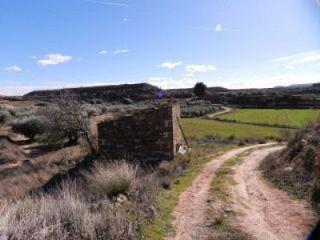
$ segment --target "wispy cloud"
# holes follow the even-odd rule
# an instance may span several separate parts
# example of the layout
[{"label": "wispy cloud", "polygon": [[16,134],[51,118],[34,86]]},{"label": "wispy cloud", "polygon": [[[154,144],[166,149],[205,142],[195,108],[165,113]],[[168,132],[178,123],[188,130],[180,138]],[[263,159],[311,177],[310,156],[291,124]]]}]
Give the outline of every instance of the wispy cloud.
[{"label": "wispy cloud", "polygon": [[11,72],[21,72],[22,70],[22,68],[16,65],[11,65],[13,66],[9,66],[5,68],[6,71]]},{"label": "wispy cloud", "polygon": [[108,1],[92,0],[82,0],[89,3],[93,3],[105,5],[115,6],[124,7],[129,7],[129,5],[127,3],[121,2]]},{"label": "wispy cloud", "polygon": [[108,51],[106,50],[102,50],[97,53],[100,55],[107,55],[108,53]]},{"label": "wispy cloud", "polygon": [[320,64],[320,51],[313,51],[311,52],[306,52],[297,54],[274,59],[274,62],[278,62],[284,64],[285,67],[289,69],[292,68],[290,69],[296,68],[294,67],[298,65],[309,64],[316,64],[316,65]]},{"label": "wispy cloud", "polygon": [[236,32],[240,30],[238,29],[225,27],[221,24],[219,23],[212,27],[193,27],[193,29],[205,31],[209,31],[218,32],[216,33],[221,32]]},{"label": "wispy cloud", "polygon": [[117,55],[121,54],[125,54],[129,52],[129,50],[127,49],[117,49],[113,51],[113,54]]},{"label": "wispy cloud", "polygon": [[156,66],[158,67],[170,69],[174,69],[179,66],[183,65],[183,62],[181,61],[172,62],[170,61],[166,61]]},{"label": "wispy cloud", "polygon": [[214,65],[202,65],[190,64],[192,65],[187,65],[185,68],[186,72],[191,73],[204,73],[212,71],[216,71],[217,69],[218,68]]},{"label": "wispy cloud", "polygon": [[63,55],[58,53],[54,54],[49,54],[45,56],[46,57],[37,61],[37,64],[43,66],[47,66],[60,64],[68,62],[72,60],[72,56]]}]

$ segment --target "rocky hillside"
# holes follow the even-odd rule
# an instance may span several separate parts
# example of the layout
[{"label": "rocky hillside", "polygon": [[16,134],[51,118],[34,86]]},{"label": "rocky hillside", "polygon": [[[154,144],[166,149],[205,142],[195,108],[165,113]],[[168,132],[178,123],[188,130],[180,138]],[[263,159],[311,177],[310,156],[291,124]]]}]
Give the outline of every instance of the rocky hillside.
[{"label": "rocky hillside", "polygon": [[275,154],[268,156],[264,161],[262,167],[265,176],[282,189],[283,189],[298,197],[307,198],[317,207],[320,203],[320,123],[311,125],[298,131],[291,139],[285,149]]}]

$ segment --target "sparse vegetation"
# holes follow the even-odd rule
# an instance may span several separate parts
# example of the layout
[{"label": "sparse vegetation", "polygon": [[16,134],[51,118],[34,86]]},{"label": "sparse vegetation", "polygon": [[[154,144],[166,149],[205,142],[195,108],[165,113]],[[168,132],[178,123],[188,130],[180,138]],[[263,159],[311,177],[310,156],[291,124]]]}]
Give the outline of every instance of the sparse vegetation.
[{"label": "sparse vegetation", "polygon": [[32,141],[38,135],[44,133],[45,129],[45,125],[44,120],[38,117],[33,116],[31,117],[25,117],[21,119],[16,120],[13,124],[12,122],[12,130],[17,133],[22,134],[28,138],[30,138]]},{"label": "sparse vegetation", "polygon": [[11,114],[8,110],[4,110],[0,109],[0,125],[4,124],[9,118],[10,120]]},{"label": "sparse vegetation", "polygon": [[317,167],[319,163],[319,124],[318,124],[308,126],[300,130],[290,139],[286,148],[282,151],[272,154],[265,158],[261,166],[264,176],[272,182],[278,187],[289,192],[291,194],[299,198],[306,198],[310,200],[315,207],[319,207],[320,199],[319,183],[320,177]]},{"label": "sparse vegetation", "polygon": [[[10,239],[20,240],[29,239],[89,239],[116,239],[123,240],[138,239],[140,228],[154,217],[154,208],[155,200],[154,196],[157,190],[157,182],[150,176],[147,178],[142,176],[135,179],[127,190],[125,195],[118,195],[111,198],[106,194],[102,194],[97,198],[95,190],[91,188],[91,181],[88,185],[85,181],[73,181],[63,182],[59,189],[46,194],[41,194],[38,196],[30,196],[18,201],[14,203],[8,203],[1,211],[0,232]],[[99,171],[110,172],[114,170],[118,172],[129,171],[130,177],[134,177],[134,168],[129,167],[129,165],[123,162],[119,164],[105,165],[99,165]],[[101,182],[104,180],[98,180],[99,177],[104,178],[106,177],[98,174],[93,176],[96,182]],[[110,177],[108,181],[111,186],[113,180],[116,186],[119,180]],[[88,177],[90,173],[84,174]],[[99,188],[101,192],[104,190]]]},{"label": "sparse vegetation", "polygon": [[57,102],[50,107],[47,107],[38,109],[37,113],[41,118],[46,120],[46,125],[42,139],[49,144],[53,144],[57,143],[62,142],[66,139],[68,139],[69,144],[77,144],[80,137],[82,137],[88,145],[92,153],[95,153],[95,149],[92,142],[92,133],[90,129],[90,115],[90,111],[94,108],[88,109],[87,105],[82,105],[77,97],[72,95],[64,94],[60,98]]},{"label": "sparse vegetation", "polygon": [[210,105],[204,106],[199,105],[197,106],[187,106],[182,108],[181,111],[181,116],[186,118],[191,117],[198,117],[203,116],[207,114],[216,112],[217,110],[215,106]]},{"label": "sparse vegetation", "polygon": [[107,164],[99,163],[95,164],[90,173],[85,175],[90,185],[92,190],[94,190],[96,194],[101,195],[106,194],[110,197],[115,196],[121,193],[124,194],[128,191],[136,176],[136,168],[131,165],[129,165],[124,161],[120,162],[108,163]]}]

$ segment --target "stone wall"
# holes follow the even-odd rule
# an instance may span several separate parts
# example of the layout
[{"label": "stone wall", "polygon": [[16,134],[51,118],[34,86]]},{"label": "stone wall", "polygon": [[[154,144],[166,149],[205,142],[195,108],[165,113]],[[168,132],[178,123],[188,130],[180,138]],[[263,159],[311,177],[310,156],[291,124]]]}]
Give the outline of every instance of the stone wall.
[{"label": "stone wall", "polygon": [[180,111],[179,104],[175,103],[167,105],[143,110],[130,116],[121,117],[115,120],[105,121],[98,124],[98,134],[99,150],[100,154],[112,159],[119,159],[123,158],[133,160],[150,161],[154,162],[164,160],[172,160],[181,141],[181,134],[179,125]]}]

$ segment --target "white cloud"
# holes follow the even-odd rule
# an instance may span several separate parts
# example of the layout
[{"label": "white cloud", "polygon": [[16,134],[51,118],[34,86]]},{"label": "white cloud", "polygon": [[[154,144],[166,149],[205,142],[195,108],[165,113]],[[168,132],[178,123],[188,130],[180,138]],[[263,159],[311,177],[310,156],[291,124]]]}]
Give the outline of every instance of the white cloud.
[{"label": "white cloud", "polygon": [[102,50],[97,53],[100,55],[107,55],[108,53],[108,51],[106,50]]},{"label": "white cloud", "polygon": [[130,20],[130,19],[126,17],[122,19],[122,22],[129,22]]},{"label": "white cloud", "polygon": [[71,56],[63,55],[62,55],[58,53],[54,54],[50,54],[46,55],[44,59],[41,59],[37,61],[37,65],[38,64],[42,66],[46,66],[55,65],[68,62],[72,60],[72,58]]},{"label": "white cloud", "polygon": [[9,66],[5,68],[6,71],[11,72],[21,72],[22,70],[22,68],[16,65],[11,65],[13,66]]},{"label": "white cloud", "polygon": [[216,71],[217,70],[216,66],[212,65],[197,65],[193,64],[191,65],[187,65],[185,68],[186,72],[191,73],[204,73],[212,71]]},{"label": "white cloud", "polygon": [[320,64],[320,51],[315,51],[311,52],[308,52],[292,55],[274,59],[275,62],[278,62],[284,64],[286,68],[291,67],[293,68],[298,65],[309,64]]},{"label": "white cloud", "polygon": [[127,49],[117,49],[113,51],[113,54],[117,55],[121,54],[125,54],[129,52],[129,50]]},{"label": "white cloud", "polygon": [[217,32],[221,32],[223,29],[221,24],[218,24],[216,25],[214,30]]},{"label": "white cloud", "polygon": [[245,77],[229,79],[220,80],[218,84],[228,88],[234,89],[251,88],[271,88],[277,86],[286,86],[294,84],[308,84],[312,83],[319,82],[319,77],[316,75],[311,75],[313,74],[308,75],[300,74],[301,75],[290,73],[284,73],[286,74],[281,74],[262,76]]},{"label": "white cloud", "polygon": [[183,65],[183,62],[181,61],[172,62],[168,61],[166,61],[156,66],[163,68],[172,69],[173,69],[181,65]]},{"label": "white cloud", "polygon": [[190,88],[194,86],[199,80],[195,78],[191,77],[188,77],[182,76],[177,78],[157,77],[152,77],[148,78],[148,83],[159,87],[163,89],[171,89],[186,88]]}]

